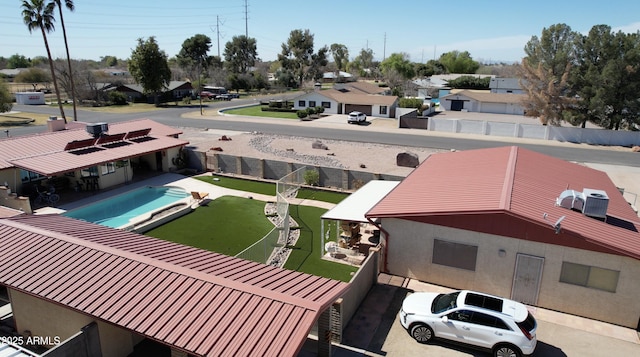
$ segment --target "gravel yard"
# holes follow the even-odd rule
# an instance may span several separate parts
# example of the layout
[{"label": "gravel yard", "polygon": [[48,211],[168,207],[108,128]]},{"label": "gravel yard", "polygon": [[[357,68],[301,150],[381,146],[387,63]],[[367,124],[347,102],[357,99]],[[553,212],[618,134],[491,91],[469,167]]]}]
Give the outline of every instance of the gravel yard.
[{"label": "gravel yard", "polygon": [[[281,160],[312,165],[402,176],[408,175],[414,168],[396,166],[396,160],[397,153],[410,152],[416,154],[421,162],[431,154],[440,151],[435,149],[396,146],[309,138],[271,135],[256,133],[233,132],[213,130],[194,130],[185,128],[182,137],[190,142],[190,146],[199,151],[207,151],[216,148],[222,149],[221,153],[232,155],[275,160]],[[311,147],[317,140],[327,149],[319,149]],[[220,140],[224,136],[232,140]]]}]

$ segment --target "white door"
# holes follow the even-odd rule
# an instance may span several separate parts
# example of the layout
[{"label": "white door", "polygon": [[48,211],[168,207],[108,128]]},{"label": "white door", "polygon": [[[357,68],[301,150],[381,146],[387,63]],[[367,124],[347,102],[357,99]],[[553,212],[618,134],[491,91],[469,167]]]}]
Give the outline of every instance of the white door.
[{"label": "white door", "polygon": [[523,254],[517,254],[513,285],[512,288],[511,299],[525,304],[534,305],[538,302],[537,301],[541,280],[542,273],[544,262],[544,258]]}]

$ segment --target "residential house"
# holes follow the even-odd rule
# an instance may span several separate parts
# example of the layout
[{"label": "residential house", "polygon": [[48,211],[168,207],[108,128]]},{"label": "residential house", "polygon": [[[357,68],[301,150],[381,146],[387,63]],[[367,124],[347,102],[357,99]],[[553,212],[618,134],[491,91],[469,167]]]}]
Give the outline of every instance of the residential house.
[{"label": "residential house", "polygon": [[72,189],[97,190],[128,182],[138,173],[149,171],[169,172],[178,169],[174,159],[180,155],[180,151],[189,142],[179,139],[180,130],[146,119],[109,124],[72,122],[65,125],[64,120],[56,119],[47,121],[49,132],[38,134],[0,139],[0,183],[5,183],[11,191],[26,196],[34,194],[35,187],[54,185],[57,189]]},{"label": "residential house", "polygon": [[640,220],[606,173],[514,146],[436,154],[430,156],[404,180],[367,213],[366,217],[380,227],[385,260],[383,264],[388,273],[455,288],[470,289],[512,298],[524,303],[632,328],[640,328],[640,305],[636,302],[640,291]]},{"label": "residential house", "polygon": [[[330,330],[330,307],[350,286],[346,283],[274,267],[174,243],[56,215],[22,215],[8,218],[0,218],[0,257],[0,284],[7,288],[17,332],[24,336],[52,337],[48,344],[51,355],[120,357],[129,355],[148,345],[164,346],[168,356],[298,356],[316,321],[322,337]],[[317,343],[319,354],[330,355],[331,347],[327,339],[321,338]],[[156,355],[148,352],[137,355]]]},{"label": "residential house", "polygon": [[323,73],[323,82],[327,83],[342,82],[350,82],[355,81],[355,79],[352,74],[347,72],[341,71],[338,71],[334,72],[327,72]]},{"label": "residential house", "polygon": [[346,114],[352,111],[359,111],[364,113],[369,116],[388,118],[393,118],[395,115],[395,110],[398,104],[398,99],[396,96],[386,95],[388,88],[382,88],[373,84],[362,82],[336,84],[333,89],[323,90],[316,90],[302,95],[293,99],[294,104],[293,109],[298,110],[319,106],[324,107],[324,114]]},{"label": "residential house", "polygon": [[517,94],[523,94],[525,93],[520,84],[520,78],[491,78],[490,81],[489,86],[491,93]]},{"label": "residential house", "polygon": [[493,93],[468,90],[461,90],[440,97],[440,105],[444,110],[453,111],[463,111],[483,113],[507,114],[516,115],[524,115],[524,106],[521,104],[525,97],[524,94]]}]

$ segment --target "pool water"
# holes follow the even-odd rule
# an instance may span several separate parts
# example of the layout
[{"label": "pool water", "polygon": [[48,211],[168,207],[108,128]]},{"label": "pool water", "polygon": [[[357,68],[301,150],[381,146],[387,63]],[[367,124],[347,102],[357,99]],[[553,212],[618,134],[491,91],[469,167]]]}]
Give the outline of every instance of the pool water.
[{"label": "pool water", "polygon": [[165,206],[170,205],[191,196],[189,192],[177,187],[155,187],[147,186],[110,198],[66,212],[62,215],[106,226],[116,228],[128,225],[131,219],[157,210]]}]

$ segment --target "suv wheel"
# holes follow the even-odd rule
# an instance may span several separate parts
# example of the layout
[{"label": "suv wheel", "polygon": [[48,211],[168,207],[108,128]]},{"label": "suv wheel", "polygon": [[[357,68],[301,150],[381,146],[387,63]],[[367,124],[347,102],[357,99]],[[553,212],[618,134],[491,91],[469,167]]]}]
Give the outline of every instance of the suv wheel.
[{"label": "suv wheel", "polygon": [[520,352],[516,347],[509,345],[500,345],[495,348],[494,347],[493,353],[494,357],[521,357],[521,353]]},{"label": "suv wheel", "polygon": [[410,331],[411,336],[417,341],[421,343],[426,343],[433,339],[433,331],[429,326],[422,324],[417,324],[412,327]]}]

